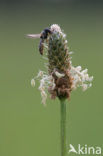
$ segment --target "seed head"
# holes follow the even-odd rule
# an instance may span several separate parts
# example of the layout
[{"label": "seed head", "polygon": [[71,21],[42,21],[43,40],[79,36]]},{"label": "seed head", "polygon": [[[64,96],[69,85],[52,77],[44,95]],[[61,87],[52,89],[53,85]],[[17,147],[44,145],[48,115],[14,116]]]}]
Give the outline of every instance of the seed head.
[{"label": "seed head", "polygon": [[[42,71],[39,72],[37,76],[35,78],[40,80],[40,84],[39,88],[40,92],[41,90],[42,102],[45,103],[47,96],[47,90],[50,94],[52,99],[54,99],[57,97],[60,99],[69,99],[71,91],[81,86],[84,92],[87,88],[88,88],[92,86],[91,82],[93,79],[93,77],[89,77],[87,69],[83,70],[82,70],[81,66],[73,67],[70,55],[71,55],[72,52],[69,52],[68,46],[67,43],[66,36],[61,29],[57,24],[53,24],[50,28],[51,33],[47,38],[45,41],[44,45],[47,53],[47,56],[48,64],[46,65],[47,69],[47,73]],[[33,79],[31,82],[32,86],[34,86],[35,82]]]}]

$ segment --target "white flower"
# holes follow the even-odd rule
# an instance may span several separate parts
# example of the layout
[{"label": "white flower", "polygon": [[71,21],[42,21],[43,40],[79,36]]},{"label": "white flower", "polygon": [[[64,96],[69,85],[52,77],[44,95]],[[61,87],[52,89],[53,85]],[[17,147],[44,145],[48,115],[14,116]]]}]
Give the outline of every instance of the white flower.
[{"label": "white flower", "polygon": [[35,87],[35,80],[33,78],[31,81],[31,86],[34,87]]},{"label": "white flower", "polygon": [[88,87],[92,87],[92,83],[90,83]]},{"label": "white flower", "polygon": [[88,70],[89,69],[82,70],[81,66],[73,67],[71,63],[71,68],[70,73],[73,79],[72,84],[73,82],[72,87],[73,91],[74,89],[78,89],[76,88],[81,86],[83,90],[84,91],[88,89],[88,88],[92,86],[92,84],[90,83],[93,79],[93,76],[89,77],[88,72],[87,74]]},{"label": "white flower", "polygon": [[53,26],[52,24],[50,28],[52,32],[57,32],[62,33],[60,26],[57,24],[53,24]]},{"label": "white flower", "polygon": [[47,75],[46,72],[42,71],[39,71],[38,75],[33,79],[31,80],[31,84],[34,88],[35,84],[35,79],[38,79],[40,81],[40,85],[38,89],[40,90],[42,99],[42,103],[45,105],[47,97],[47,93],[45,93],[49,90],[48,89],[50,85],[53,90],[55,86],[54,80],[52,76],[53,75]]},{"label": "white flower", "polygon": [[88,86],[87,84],[83,84],[82,87],[83,92],[84,91],[87,90]]},{"label": "white flower", "polygon": [[41,92],[42,102],[45,106],[46,103],[47,95],[45,91],[43,90]]},{"label": "white flower", "polygon": [[[52,25],[51,25],[50,29],[52,32],[62,34],[63,38],[66,38],[66,34],[63,33],[59,25],[58,24],[54,24]],[[59,40],[59,35],[58,38]],[[67,44],[67,39],[66,42]]]},{"label": "white flower", "polygon": [[78,66],[76,67],[77,71],[81,71],[82,67],[81,69],[81,66]]},{"label": "white flower", "polygon": [[[71,67],[70,71],[68,68],[68,73],[70,73],[72,77],[72,90],[74,90],[78,88],[78,87],[82,87],[83,92],[84,91],[88,89],[88,88],[92,86],[91,81],[93,80],[93,76],[89,77],[88,72],[87,74],[88,70],[89,69],[82,70],[81,66],[73,67],[72,65],[72,61],[71,63]],[[55,87],[55,84],[54,79],[52,75],[46,74],[47,73],[43,71],[39,71],[38,75],[33,79],[31,80],[31,84],[34,88],[35,84],[35,79],[38,79],[40,81],[40,85],[38,89],[40,90],[42,99],[42,103],[45,105],[47,97],[47,92],[49,87],[51,87],[52,91]],[[54,69],[54,72],[57,77],[60,78],[64,77],[65,75],[64,73],[60,73]]]},{"label": "white flower", "polygon": [[81,72],[83,74],[87,74],[88,70],[89,69],[86,69]]},{"label": "white flower", "polygon": [[[63,38],[66,38],[66,34],[65,34],[62,32],[61,32],[63,36]],[[67,40],[65,40],[65,43],[67,43]]]},{"label": "white flower", "polygon": [[39,71],[38,76],[37,74],[37,78],[42,77],[44,72],[43,71]]},{"label": "white flower", "polygon": [[71,51],[69,53],[70,55],[74,53],[75,52]]},{"label": "white flower", "polygon": [[67,42],[69,41],[65,40],[65,44],[69,43]]},{"label": "white flower", "polygon": [[65,75],[66,74],[62,74],[56,71],[55,74],[58,78],[64,77]]}]

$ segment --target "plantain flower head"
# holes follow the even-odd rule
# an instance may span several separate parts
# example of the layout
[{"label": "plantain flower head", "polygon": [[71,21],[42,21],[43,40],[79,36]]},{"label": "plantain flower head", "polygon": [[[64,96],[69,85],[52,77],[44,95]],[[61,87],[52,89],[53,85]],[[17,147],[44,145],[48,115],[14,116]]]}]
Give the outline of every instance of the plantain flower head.
[{"label": "plantain flower head", "polygon": [[70,56],[72,52],[69,52],[66,36],[61,29],[59,25],[55,24],[54,24],[50,26],[50,29],[51,33],[50,33],[45,41],[44,45],[43,43],[46,53],[46,57],[48,61],[48,63],[46,64],[47,70],[47,72],[41,71],[39,71],[38,75],[31,80],[31,84],[34,88],[35,84],[35,80],[38,79],[40,82],[39,91],[40,89],[42,99],[42,103],[45,104],[46,102],[47,96],[47,92],[49,93],[52,99],[54,99],[57,97],[60,99],[69,99],[70,97],[71,91],[76,89],[79,87],[81,87],[83,91],[87,90],[88,88],[92,86],[92,84],[93,76],[89,77],[87,69],[82,70],[81,66],[74,67],[72,64],[71,58]]}]

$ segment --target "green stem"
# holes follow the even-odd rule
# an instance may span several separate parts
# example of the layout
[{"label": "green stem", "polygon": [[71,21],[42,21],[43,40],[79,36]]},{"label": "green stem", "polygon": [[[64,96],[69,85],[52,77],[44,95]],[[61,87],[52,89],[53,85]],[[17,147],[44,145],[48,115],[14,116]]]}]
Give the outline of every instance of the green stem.
[{"label": "green stem", "polygon": [[66,156],[66,104],[65,99],[60,99],[61,111],[61,156]]}]

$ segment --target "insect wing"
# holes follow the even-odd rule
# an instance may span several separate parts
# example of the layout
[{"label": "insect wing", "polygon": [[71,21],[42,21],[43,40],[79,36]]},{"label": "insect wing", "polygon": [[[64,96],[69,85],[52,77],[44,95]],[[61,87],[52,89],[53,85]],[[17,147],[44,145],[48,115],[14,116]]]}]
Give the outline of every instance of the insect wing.
[{"label": "insect wing", "polygon": [[29,38],[32,38],[37,39],[35,38],[40,38],[41,34],[27,34],[28,39]]}]

